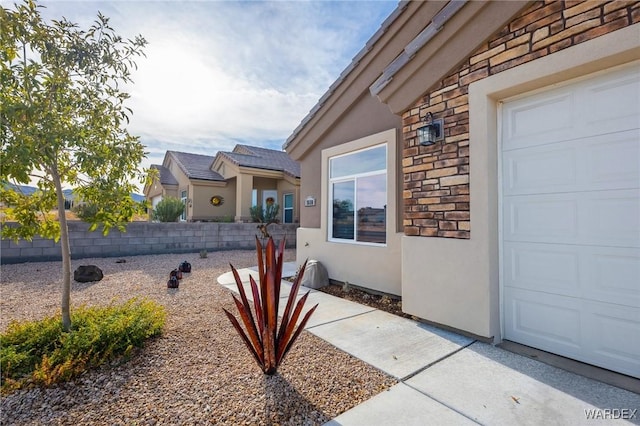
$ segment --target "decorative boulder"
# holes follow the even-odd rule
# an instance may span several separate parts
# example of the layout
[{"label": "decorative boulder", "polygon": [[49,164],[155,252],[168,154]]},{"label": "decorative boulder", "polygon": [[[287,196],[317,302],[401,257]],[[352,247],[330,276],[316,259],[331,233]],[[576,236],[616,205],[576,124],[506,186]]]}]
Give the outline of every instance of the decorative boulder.
[{"label": "decorative boulder", "polygon": [[89,282],[100,281],[103,277],[103,273],[101,269],[95,265],[80,265],[74,272],[74,280],[78,282]]},{"label": "decorative boulder", "polygon": [[167,283],[167,287],[170,288],[179,288],[179,281],[175,275],[171,275]]},{"label": "decorative boulder", "polygon": [[315,260],[309,260],[307,263],[301,285],[308,288],[317,289],[325,286],[329,284],[328,274],[326,269],[319,261]]},{"label": "decorative boulder", "polygon": [[191,271],[191,264],[185,260],[179,266],[179,271],[186,273],[190,273]]}]

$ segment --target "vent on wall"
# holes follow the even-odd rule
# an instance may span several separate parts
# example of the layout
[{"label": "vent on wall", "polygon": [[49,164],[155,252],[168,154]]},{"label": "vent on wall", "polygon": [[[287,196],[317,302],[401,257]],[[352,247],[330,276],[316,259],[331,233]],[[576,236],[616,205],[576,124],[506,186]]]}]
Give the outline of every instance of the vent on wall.
[{"label": "vent on wall", "polygon": [[307,207],[311,207],[316,205],[316,201],[314,197],[310,196],[309,196],[305,199],[304,206]]}]

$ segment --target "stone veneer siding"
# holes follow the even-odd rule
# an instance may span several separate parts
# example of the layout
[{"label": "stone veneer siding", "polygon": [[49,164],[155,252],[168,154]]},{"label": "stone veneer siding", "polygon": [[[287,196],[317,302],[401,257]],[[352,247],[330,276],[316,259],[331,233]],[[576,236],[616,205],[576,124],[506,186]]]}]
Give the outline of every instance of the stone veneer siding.
[{"label": "stone veneer siding", "polygon": [[[528,8],[463,62],[453,73],[445,78],[402,116],[403,120],[404,227],[405,235],[412,236],[441,237],[464,239],[470,238],[469,143],[469,119],[468,88],[471,83],[541,57],[628,26],[640,21],[640,1],[560,1],[546,0],[537,2]],[[422,119],[430,111],[434,119],[443,118],[445,140],[428,147],[419,146],[415,131],[423,125]]]},{"label": "stone veneer siding", "polygon": [[[91,233],[88,229],[89,225],[83,222],[71,221],[69,225],[71,252],[72,259],[95,257],[123,257],[137,255],[198,252],[203,249],[210,252],[222,250],[241,249],[255,249],[255,236],[261,234],[254,223],[158,223],[136,222],[128,224],[125,234],[113,228],[106,237],[98,230]],[[0,263],[5,264],[35,261],[61,260],[60,242],[56,243],[52,240],[36,237],[31,241],[22,241],[2,240],[0,248]],[[268,229],[275,241],[279,241],[286,235],[287,248],[295,248],[297,224],[271,224]],[[12,226],[10,223],[2,226]]]}]

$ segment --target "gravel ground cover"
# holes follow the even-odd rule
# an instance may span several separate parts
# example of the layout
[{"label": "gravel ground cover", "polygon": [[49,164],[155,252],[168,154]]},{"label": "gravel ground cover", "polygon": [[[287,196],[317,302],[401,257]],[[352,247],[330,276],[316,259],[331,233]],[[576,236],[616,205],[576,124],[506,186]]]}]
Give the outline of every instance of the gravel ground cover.
[{"label": "gravel ground cover", "polygon": [[[222,307],[236,312],[229,290],[217,284],[216,277],[230,270],[229,261],[239,268],[256,265],[255,250],[214,252],[203,260],[196,254],[125,257],[126,263],[117,263],[115,258],[82,259],[73,262],[72,269],[83,264],[96,264],[106,275],[100,283],[72,283],[72,305],[102,305],[136,296],[150,298],[167,307],[167,322],[163,335],[150,341],[127,362],[90,371],[73,381],[48,388],[33,388],[18,391],[0,398],[0,422],[7,425],[94,424],[124,425],[185,424],[310,425],[321,424],[377,394],[396,383],[395,379],[337,349],[309,333],[303,332],[276,375],[267,376],[263,374],[222,311]],[[43,262],[1,266],[0,287],[0,330],[5,330],[11,320],[37,319],[57,312],[60,302],[61,262]],[[192,264],[192,274],[186,274],[178,289],[167,289],[166,282],[170,271],[184,259]],[[287,249],[285,260],[294,260],[295,252]]]}]

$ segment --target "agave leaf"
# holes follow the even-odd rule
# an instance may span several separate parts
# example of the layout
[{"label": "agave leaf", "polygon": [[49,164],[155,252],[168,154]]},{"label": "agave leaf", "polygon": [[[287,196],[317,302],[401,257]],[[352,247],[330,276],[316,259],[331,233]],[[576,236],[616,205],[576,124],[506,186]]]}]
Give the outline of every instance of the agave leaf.
[{"label": "agave leaf", "polygon": [[248,313],[252,323],[254,323],[253,317],[249,308],[250,305],[246,296],[246,294],[243,286],[242,281],[236,269],[230,264],[238,290],[242,300],[243,305],[247,308]]},{"label": "agave leaf", "polygon": [[247,336],[235,317],[225,309],[223,307],[223,310],[240,336],[251,353],[258,364],[262,369],[264,365],[263,360],[259,356],[255,349],[251,344]]},{"label": "agave leaf", "polygon": [[278,340],[281,340],[285,331],[290,320],[291,311],[294,303],[297,296],[297,292],[300,286],[300,283],[302,280],[308,259],[306,259],[299,271],[299,273],[294,282],[292,286],[282,318],[281,326],[278,337]]},{"label": "agave leaf", "polygon": [[259,278],[261,281],[264,275],[264,268],[263,257],[262,246],[257,236],[255,238],[256,242],[257,258],[258,264],[258,268]]},{"label": "agave leaf", "polygon": [[260,297],[257,284],[254,278],[250,275],[250,281],[252,290],[254,305],[256,316],[256,320],[260,336],[264,335],[263,334],[264,324],[264,320]]},{"label": "agave leaf", "polygon": [[295,333],[291,338],[284,351],[279,358],[279,363],[283,362],[282,361],[293,345],[306,325],[306,324],[313,313],[317,308],[318,304],[317,304],[307,312],[303,319],[300,323]]},{"label": "agave leaf", "polygon": [[276,345],[276,336],[278,313],[278,308],[277,299],[275,298],[274,277],[274,271],[267,267],[266,279],[267,283],[266,288],[265,302],[267,307],[265,314],[265,327],[263,340],[265,348],[266,357],[275,364],[276,356],[275,357]]},{"label": "agave leaf", "polygon": [[255,349],[255,350],[262,360],[264,357],[263,350],[260,338],[257,332],[255,324],[248,308],[242,305],[240,301],[234,296],[232,295],[241,318],[246,328],[246,330]]},{"label": "agave leaf", "polygon": [[275,351],[276,350],[275,343],[273,336],[274,335],[273,330],[268,322],[265,326],[263,334],[264,360],[264,372],[268,374],[272,374],[276,370],[277,366],[277,359]]},{"label": "agave leaf", "polygon": [[276,267],[275,272],[276,270],[275,282],[277,283],[276,288],[276,297],[279,301],[281,286],[282,274],[283,264],[283,260],[285,244],[285,240],[284,236],[279,245],[279,249],[276,253]]},{"label": "agave leaf", "polygon": [[[285,348],[295,329],[296,325],[298,319],[309,294],[308,292],[298,301],[291,317],[287,322],[287,324],[281,324],[280,333],[278,337],[278,356],[281,356]],[[293,299],[290,294],[290,301]]]}]

